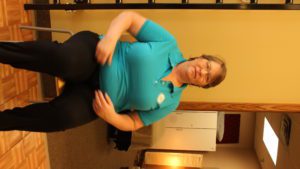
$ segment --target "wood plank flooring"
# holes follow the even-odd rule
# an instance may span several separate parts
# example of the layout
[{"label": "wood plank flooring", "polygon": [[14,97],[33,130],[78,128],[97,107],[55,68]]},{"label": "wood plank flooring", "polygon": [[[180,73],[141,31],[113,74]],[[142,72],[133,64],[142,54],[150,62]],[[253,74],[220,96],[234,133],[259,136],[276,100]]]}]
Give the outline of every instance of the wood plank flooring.
[{"label": "wood plank flooring", "polygon": [[[48,169],[49,167],[48,154],[46,148],[45,134],[36,132],[13,131],[5,132],[0,132],[0,169]],[[30,71],[12,68],[8,65],[0,64],[0,110],[8,109],[25,106],[29,104],[28,100],[39,100],[40,96],[40,92],[38,86],[38,74]],[[34,35],[32,31],[26,30],[21,30],[17,27],[20,25],[32,25],[32,14],[23,10],[23,4],[30,0],[0,0],[0,41],[29,41],[34,39]]]}]

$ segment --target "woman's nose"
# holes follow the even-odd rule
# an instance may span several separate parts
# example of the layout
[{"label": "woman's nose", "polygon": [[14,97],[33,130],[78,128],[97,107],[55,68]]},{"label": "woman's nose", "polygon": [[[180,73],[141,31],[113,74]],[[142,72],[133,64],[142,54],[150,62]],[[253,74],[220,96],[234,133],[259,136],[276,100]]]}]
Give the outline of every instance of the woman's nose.
[{"label": "woman's nose", "polygon": [[205,75],[209,73],[208,72],[207,69],[201,69],[201,74]]},{"label": "woman's nose", "polygon": [[196,72],[197,74],[201,73],[201,69],[198,67],[196,67]]}]

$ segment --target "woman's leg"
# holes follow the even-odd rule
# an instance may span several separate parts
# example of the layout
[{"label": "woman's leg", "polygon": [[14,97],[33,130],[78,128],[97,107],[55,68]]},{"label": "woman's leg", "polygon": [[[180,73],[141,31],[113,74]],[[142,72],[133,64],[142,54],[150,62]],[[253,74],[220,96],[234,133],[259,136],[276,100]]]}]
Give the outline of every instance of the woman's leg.
[{"label": "woman's leg", "polygon": [[0,42],[0,62],[5,64],[9,64],[14,67],[19,68],[46,73],[63,78],[64,79],[71,82],[79,82],[87,80],[90,76],[95,70],[97,64],[95,56],[96,45],[99,40],[97,34],[88,31],[84,31],[76,34],[71,37],[64,43],[59,43],[47,41],[43,41],[21,42],[17,43],[11,42]]},{"label": "woman's leg", "polygon": [[48,103],[40,103],[29,105],[23,108],[15,108],[11,110],[5,110],[2,112],[0,112],[0,130],[4,131],[13,130],[19,130],[32,131],[45,132],[60,131],[79,126],[85,124],[98,118],[98,117],[94,112],[92,106],[92,102],[94,95],[93,89],[89,85],[85,84],[75,84],[75,85],[67,83],[64,90],[62,94],[54,99]]}]

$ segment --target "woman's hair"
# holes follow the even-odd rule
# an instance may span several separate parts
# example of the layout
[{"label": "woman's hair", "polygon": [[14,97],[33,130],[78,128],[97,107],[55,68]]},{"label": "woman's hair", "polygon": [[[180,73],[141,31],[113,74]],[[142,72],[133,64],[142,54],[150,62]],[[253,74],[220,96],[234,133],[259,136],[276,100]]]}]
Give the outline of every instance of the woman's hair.
[{"label": "woman's hair", "polygon": [[206,60],[215,62],[219,64],[221,69],[221,73],[217,76],[215,80],[208,84],[204,86],[201,87],[204,88],[209,88],[214,87],[221,83],[225,78],[227,71],[226,65],[224,61],[221,59],[215,56],[209,55],[205,55],[206,54],[196,57],[189,58],[187,61],[191,61],[197,59],[206,59]]}]

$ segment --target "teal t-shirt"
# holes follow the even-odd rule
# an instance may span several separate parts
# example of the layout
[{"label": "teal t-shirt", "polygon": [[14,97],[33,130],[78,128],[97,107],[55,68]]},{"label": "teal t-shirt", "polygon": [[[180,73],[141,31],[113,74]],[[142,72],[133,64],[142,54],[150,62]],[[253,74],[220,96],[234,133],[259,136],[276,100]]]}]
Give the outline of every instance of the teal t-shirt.
[{"label": "teal t-shirt", "polygon": [[179,87],[173,86],[172,82],[164,81],[161,79],[168,75],[174,67],[179,63],[185,61],[177,45],[175,38],[166,30],[149,19],[143,25],[136,37],[137,41],[132,43],[118,41],[114,53],[112,63],[111,65],[100,66],[99,80],[100,82],[100,89],[108,94],[114,104],[116,112],[119,112],[125,110],[135,110],[145,125],[146,126],[164,117],[176,109],[179,103],[182,91],[186,86]]}]

